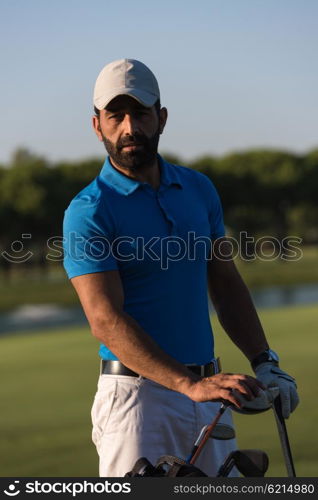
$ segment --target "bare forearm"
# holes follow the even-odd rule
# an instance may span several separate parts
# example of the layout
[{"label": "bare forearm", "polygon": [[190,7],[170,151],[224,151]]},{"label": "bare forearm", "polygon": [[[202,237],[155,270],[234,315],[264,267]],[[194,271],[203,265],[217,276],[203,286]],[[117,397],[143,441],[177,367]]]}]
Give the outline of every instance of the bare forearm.
[{"label": "bare forearm", "polygon": [[124,365],[143,376],[152,380],[170,389],[184,394],[194,401],[215,401],[226,400],[239,407],[240,403],[233,389],[250,398],[255,397],[261,384],[251,376],[240,374],[226,374],[220,373],[210,377],[201,377],[196,375],[185,366],[164,352],[133,318],[123,311],[124,296],[119,274],[116,270],[102,273],[97,273],[79,276],[72,279],[72,283],[78,293],[93,334],[98,339],[112,351]]},{"label": "bare forearm", "polygon": [[239,347],[250,361],[259,353],[269,347],[261,324],[253,303],[249,291],[238,273],[234,280],[223,288],[223,293],[213,300],[218,316],[220,323],[233,342]]},{"label": "bare forearm", "polygon": [[200,378],[190,371],[183,365],[163,351],[143,329],[138,324],[133,318],[124,312],[120,312],[113,318],[111,326],[107,319],[96,322],[92,329],[92,334],[108,347],[125,366],[145,377],[165,386],[170,389],[187,394],[191,385]]},{"label": "bare forearm", "polygon": [[211,377],[202,378],[194,374],[183,365],[167,354],[148,336],[130,316],[124,313],[120,313],[112,328],[101,325],[93,331],[94,335],[107,345],[123,364],[141,375],[154,381],[170,389],[183,393],[191,399],[198,402],[209,401],[227,401],[240,408],[240,403],[233,391],[234,388],[249,399],[253,399],[257,394],[261,385],[258,381],[247,375],[237,374],[226,374],[220,373]]}]

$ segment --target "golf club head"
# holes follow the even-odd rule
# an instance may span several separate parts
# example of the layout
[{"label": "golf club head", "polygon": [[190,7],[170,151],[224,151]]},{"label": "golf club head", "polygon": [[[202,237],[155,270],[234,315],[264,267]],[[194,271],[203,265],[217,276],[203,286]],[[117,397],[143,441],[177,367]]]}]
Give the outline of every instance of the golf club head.
[{"label": "golf club head", "polygon": [[264,451],[256,449],[248,449],[244,450],[236,450],[235,455],[235,465],[238,470],[242,474],[246,477],[264,477],[265,474],[268,468],[269,462],[267,454]]},{"label": "golf club head", "polygon": [[234,439],[236,434],[234,428],[227,424],[225,424],[219,423],[221,424],[217,424],[213,430],[211,435],[210,436],[211,438],[219,440],[227,440]]},{"label": "golf club head", "polygon": [[245,414],[256,414],[261,413],[268,410],[273,406],[273,402],[279,393],[279,389],[276,385],[272,387],[269,387],[265,390],[260,390],[259,394],[257,397],[250,401],[245,398],[241,394],[234,390],[236,397],[240,400],[242,404],[242,408],[239,408],[234,405],[230,404],[229,407],[233,410],[238,413]]},{"label": "golf club head", "polygon": [[[227,424],[216,424],[209,437],[213,439],[222,440],[226,440],[233,439],[235,436],[235,432],[234,428]],[[208,425],[204,425],[201,429],[198,437],[195,442],[195,446],[198,446],[202,439],[208,427]]]},{"label": "golf club head", "polygon": [[255,450],[235,450],[229,454],[219,469],[217,477],[227,477],[231,471],[234,465],[242,475],[246,477],[264,477],[267,470],[269,462],[267,454],[261,450]]}]

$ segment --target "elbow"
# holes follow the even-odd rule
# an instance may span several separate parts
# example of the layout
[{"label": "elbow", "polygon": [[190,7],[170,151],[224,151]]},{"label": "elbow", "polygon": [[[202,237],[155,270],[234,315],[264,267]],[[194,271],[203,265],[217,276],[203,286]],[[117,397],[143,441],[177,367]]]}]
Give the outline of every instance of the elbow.
[{"label": "elbow", "polygon": [[117,328],[119,321],[119,316],[115,315],[107,316],[104,315],[100,316],[96,316],[89,321],[92,335],[98,340],[104,343],[112,338],[113,333]]},{"label": "elbow", "polygon": [[92,336],[96,338],[97,340],[102,341],[103,338],[105,338],[106,331],[106,327],[101,324],[94,321],[90,323],[90,327]]},{"label": "elbow", "polygon": [[99,340],[105,339],[107,335],[109,326],[109,321],[106,320],[108,319],[95,318],[94,319],[90,321],[90,326],[92,335]]}]

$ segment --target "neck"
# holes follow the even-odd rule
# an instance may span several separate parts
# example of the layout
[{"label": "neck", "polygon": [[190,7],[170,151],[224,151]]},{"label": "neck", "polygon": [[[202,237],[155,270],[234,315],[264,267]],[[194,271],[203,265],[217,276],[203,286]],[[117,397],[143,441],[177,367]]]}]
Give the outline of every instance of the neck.
[{"label": "neck", "polygon": [[131,178],[140,182],[145,182],[151,185],[155,190],[159,188],[160,184],[160,171],[158,158],[156,157],[152,164],[149,164],[145,167],[139,167],[135,169],[128,169],[124,168],[119,165],[112,159],[110,159],[112,166],[123,174]]}]

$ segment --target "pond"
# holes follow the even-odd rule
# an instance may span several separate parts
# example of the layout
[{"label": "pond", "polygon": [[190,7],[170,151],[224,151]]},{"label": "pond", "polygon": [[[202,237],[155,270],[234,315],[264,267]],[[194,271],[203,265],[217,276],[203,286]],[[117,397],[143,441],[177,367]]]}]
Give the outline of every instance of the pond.
[{"label": "pond", "polygon": [[[27,304],[12,311],[0,315],[0,334],[17,332],[22,331],[31,331],[51,327],[74,326],[88,323],[80,306],[69,308],[64,308],[54,304],[30,305]],[[307,285],[287,286],[280,286],[268,287],[251,291],[254,302],[258,309],[318,303],[318,284],[305,284]]]}]

